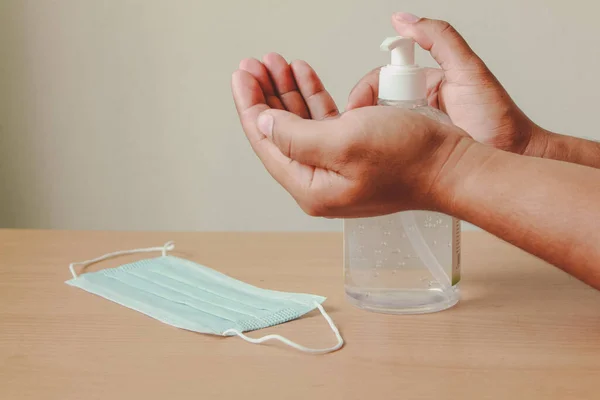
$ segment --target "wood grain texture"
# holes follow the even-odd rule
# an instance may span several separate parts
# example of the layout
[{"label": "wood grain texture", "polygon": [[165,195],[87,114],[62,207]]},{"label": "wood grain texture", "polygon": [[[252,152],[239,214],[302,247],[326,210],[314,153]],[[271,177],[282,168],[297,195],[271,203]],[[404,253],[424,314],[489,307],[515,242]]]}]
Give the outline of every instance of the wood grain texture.
[{"label": "wood grain texture", "polygon": [[[337,233],[151,233],[32,231],[0,230],[0,399],[248,399],[600,399],[600,294],[556,269],[482,232],[466,232],[463,241],[463,300],[454,309],[434,314],[415,316],[378,315],[355,309],[345,301],[342,280],[342,236]],[[281,345],[251,345],[237,338],[223,338],[182,331],[63,283],[70,278],[67,264],[119,249],[161,245],[169,239],[177,242],[175,254],[215,268],[236,278],[265,288],[315,293],[330,297],[325,304],[348,344],[338,353],[322,356],[304,355]],[[261,336],[267,332],[279,333],[310,347],[330,346],[335,340],[318,311],[298,320],[249,335]],[[132,255],[90,267],[92,271],[141,258]]]}]

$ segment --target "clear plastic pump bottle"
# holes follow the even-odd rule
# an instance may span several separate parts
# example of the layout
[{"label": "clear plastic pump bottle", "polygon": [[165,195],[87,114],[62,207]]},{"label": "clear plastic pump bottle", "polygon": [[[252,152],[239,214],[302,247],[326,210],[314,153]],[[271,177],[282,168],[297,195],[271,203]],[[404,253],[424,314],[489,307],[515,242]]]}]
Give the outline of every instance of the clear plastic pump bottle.
[{"label": "clear plastic pump bottle", "polygon": [[[361,308],[377,312],[401,314],[427,313],[444,310],[456,304],[459,299],[458,283],[460,279],[460,221],[444,214],[427,211],[408,211],[374,218],[349,219],[344,221],[344,257],[345,291],[350,302]],[[427,106],[425,77],[423,69],[414,63],[414,40],[402,37],[390,37],[382,43],[381,50],[391,52],[391,64],[382,68],[380,72],[378,105],[409,109],[444,123],[451,123],[449,117],[437,109]]]}]

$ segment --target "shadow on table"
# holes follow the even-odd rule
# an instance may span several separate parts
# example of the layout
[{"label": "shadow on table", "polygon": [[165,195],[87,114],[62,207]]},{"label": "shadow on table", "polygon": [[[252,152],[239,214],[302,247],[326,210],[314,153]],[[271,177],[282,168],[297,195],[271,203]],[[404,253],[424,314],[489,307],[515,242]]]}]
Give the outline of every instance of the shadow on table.
[{"label": "shadow on table", "polygon": [[557,310],[564,308],[564,304],[568,304],[572,307],[595,307],[598,311],[600,317],[600,292],[590,287],[555,267],[539,261],[539,266],[523,268],[516,266],[506,269],[495,268],[488,271],[480,271],[476,274],[467,276],[463,285],[461,308],[475,306],[479,308],[509,308],[516,311],[534,308],[541,310]]}]

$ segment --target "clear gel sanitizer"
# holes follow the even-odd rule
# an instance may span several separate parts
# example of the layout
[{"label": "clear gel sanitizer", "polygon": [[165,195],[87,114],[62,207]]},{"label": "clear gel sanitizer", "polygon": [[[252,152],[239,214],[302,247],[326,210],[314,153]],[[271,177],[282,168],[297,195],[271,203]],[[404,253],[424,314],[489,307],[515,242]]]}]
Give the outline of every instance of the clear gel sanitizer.
[{"label": "clear gel sanitizer", "polygon": [[[350,219],[344,221],[344,262],[345,288],[347,296],[352,303],[361,308],[376,312],[402,314],[427,313],[446,309],[456,304],[459,299],[458,283],[460,279],[460,222],[454,218],[440,213],[425,211],[408,211],[374,218]],[[379,105],[409,109],[444,123],[451,123],[449,117],[437,109],[427,106],[424,69],[414,63],[414,40],[401,37],[390,37],[382,43],[381,50],[391,52],[391,64],[381,68],[379,83]]]}]

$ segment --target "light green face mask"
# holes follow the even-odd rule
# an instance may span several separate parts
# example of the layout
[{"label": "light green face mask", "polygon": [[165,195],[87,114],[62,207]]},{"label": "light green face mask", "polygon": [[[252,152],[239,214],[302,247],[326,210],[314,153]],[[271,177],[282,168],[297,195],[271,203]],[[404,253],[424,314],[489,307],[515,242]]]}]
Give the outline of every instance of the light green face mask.
[{"label": "light green face mask", "polygon": [[[343,340],[338,330],[321,305],[325,297],[307,294],[281,292],[261,289],[237,280],[211,269],[184,259],[166,254],[175,247],[171,242],[162,247],[115,252],[92,260],[71,264],[70,268],[73,278],[66,283],[103,297],[124,306],[138,311],[169,325],[196,332],[227,336],[237,335],[252,343],[260,343],[270,340],[279,340],[299,350],[310,353],[325,353],[337,350],[343,346]],[[248,338],[243,332],[261,329],[294,320],[316,308],[320,310],[339,341],[335,346],[325,349],[309,349],[278,335],[269,335],[259,339]],[[96,272],[77,275],[74,267],[78,265],[87,265],[120,255],[162,250],[162,256]]]}]

